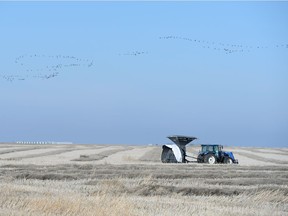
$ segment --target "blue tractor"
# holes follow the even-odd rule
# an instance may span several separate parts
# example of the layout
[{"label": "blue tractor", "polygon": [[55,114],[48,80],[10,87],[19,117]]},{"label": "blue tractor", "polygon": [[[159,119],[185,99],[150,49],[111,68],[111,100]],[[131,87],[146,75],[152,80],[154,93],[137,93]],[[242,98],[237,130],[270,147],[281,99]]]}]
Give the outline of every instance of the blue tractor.
[{"label": "blue tractor", "polygon": [[204,144],[206,145],[201,145],[201,150],[198,155],[197,160],[198,163],[204,163],[213,164],[217,163],[232,164],[238,164],[238,160],[236,159],[235,158],[232,152],[229,152],[223,151],[223,147],[222,145],[212,144]]}]

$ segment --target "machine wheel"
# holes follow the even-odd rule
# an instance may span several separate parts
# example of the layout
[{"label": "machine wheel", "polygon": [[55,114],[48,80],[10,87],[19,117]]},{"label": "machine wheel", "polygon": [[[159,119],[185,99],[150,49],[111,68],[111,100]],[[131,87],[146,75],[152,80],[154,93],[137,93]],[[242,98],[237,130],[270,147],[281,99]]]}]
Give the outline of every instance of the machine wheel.
[{"label": "machine wheel", "polygon": [[231,158],[227,157],[224,158],[224,163],[227,164],[233,164],[233,162]]},{"label": "machine wheel", "polygon": [[209,154],[205,156],[204,161],[206,163],[211,164],[215,164],[216,163],[216,159],[214,155],[210,154]]},{"label": "machine wheel", "polygon": [[198,154],[197,161],[199,163],[203,163],[204,161],[204,160],[203,156],[199,156]]}]

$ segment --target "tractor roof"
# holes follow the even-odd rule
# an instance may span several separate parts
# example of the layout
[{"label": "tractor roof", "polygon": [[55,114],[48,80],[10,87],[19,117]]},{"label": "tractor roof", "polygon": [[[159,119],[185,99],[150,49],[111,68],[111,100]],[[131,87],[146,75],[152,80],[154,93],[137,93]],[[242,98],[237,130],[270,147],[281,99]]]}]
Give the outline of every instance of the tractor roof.
[{"label": "tractor roof", "polygon": [[201,146],[223,146],[220,144],[201,144]]},{"label": "tractor roof", "polygon": [[196,137],[188,136],[177,135],[174,135],[166,137],[168,138],[176,144],[179,145],[186,145],[193,141],[193,140],[197,139]]}]

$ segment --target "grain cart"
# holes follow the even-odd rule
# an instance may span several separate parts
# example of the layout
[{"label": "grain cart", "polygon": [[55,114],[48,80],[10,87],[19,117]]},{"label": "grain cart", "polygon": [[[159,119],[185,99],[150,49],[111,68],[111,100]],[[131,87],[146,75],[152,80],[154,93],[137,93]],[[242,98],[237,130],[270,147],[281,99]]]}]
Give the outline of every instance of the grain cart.
[{"label": "grain cart", "polygon": [[167,144],[162,146],[162,150],[161,161],[164,163],[185,163],[190,161],[186,160],[186,145],[193,141],[194,140],[198,138],[194,137],[182,136],[176,135],[172,135],[174,136],[170,136],[166,137],[168,138],[176,144]]},{"label": "grain cart", "polygon": [[206,163],[213,164],[218,163],[233,164],[238,164],[238,160],[236,159],[235,158],[232,152],[229,152],[223,151],[223,147],[222,145],[214,144],[205,144],[201,145],[201,150],[198,155],[197,160],[198,163]]}]

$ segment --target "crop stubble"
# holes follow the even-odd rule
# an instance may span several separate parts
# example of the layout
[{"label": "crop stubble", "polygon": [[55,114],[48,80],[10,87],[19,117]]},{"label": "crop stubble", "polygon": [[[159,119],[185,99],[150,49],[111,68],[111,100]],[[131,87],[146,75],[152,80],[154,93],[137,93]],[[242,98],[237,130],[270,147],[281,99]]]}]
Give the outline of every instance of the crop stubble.
[{"label": "crop stubble", "polygon": [[[0,165],[0,215],[116,215],[184,215],[268,215],[287,215],[288,211],[288,168],[285,164],[269,166],[214,165],[190,164],[162,164],[156,160],[159,148],[152,147],[147,153],[138,158],[134,155],[133,164],[121,164],[117,165],[108,163],[98,164],[93,161],[89,163],[78,161],[53,165],[42,164],[17,163],[6,161]],[[116,154],[123,149],[129,151],[130,147],[103,150],[105,155]],[[62,149],[52,149],[46,156],[59,153],[68,154]],[[152,162],[146,161],[150,154]],[[95,150],[90,154],[95,158]],[[24,153],[23,158],[24,163],[26,157]],[[43,154],[39,153],[39,157]]]}]

